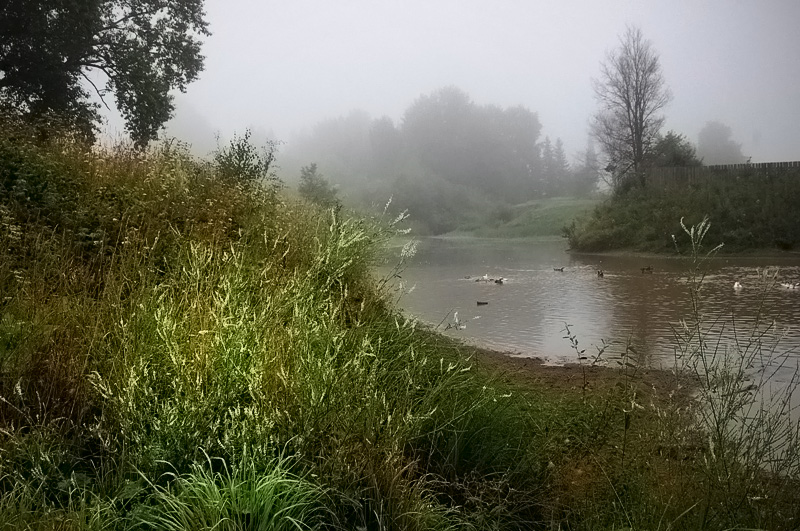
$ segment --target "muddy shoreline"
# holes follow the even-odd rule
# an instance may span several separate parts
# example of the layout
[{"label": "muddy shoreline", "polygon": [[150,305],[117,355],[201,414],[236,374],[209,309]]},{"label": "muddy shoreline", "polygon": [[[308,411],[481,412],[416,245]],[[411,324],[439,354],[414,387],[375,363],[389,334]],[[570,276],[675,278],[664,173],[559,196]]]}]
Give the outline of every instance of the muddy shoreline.
[{"label": "muddy shoreline", "polygon": [[689,375],[676,372],[668,369],[652,368],[632,368],[626,373],[618,368],[610,366],[570,363],[562,365],[547,364],[544,359],[533,357],[521,357],[513,353],[472,346],[469,351],[477,368],[505,381],[546,390],[561,392],[582,392],[584,388],[588,391],[599,391],[608,390],[619,384],[630,383],[644,391],[652,391],[659,395],[680,393],[688,398],[699,383]]}]

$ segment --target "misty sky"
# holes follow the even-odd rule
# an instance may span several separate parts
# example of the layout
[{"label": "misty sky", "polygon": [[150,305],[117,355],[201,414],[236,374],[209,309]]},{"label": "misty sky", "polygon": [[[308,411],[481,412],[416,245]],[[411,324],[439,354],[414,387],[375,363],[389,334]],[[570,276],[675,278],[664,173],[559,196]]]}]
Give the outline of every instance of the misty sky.
[{"label": "misty sky", "polygon": [[225,136],[249,126],[288,141],[321,120],[341,116],[358,107],[376,118],[386,114],[397,122],[406,108],[421,94],[452,84],[467,92],[477,104],[524,105],[539,115],[544,135],[562,138],[570,155],[585,148],[588,117],[597,109],[590,84],[607,52],[616,47],[627,24],[639,26],[660,55],[664,76],[675,98],[666,109],[666,128],[684,134],[696,144],[698,132],[707,121],[718,120],[732,127],[734,138],[753,161],[800,160],[800,0],[671,0],[667,1],[579,0],[543,1],[389,0],[206,0],[207,19],[214,34],[205,41],[206,67],[199,80],[177,97],[178,114],[169,131],[200,146],[209,144],[215,129]]}]

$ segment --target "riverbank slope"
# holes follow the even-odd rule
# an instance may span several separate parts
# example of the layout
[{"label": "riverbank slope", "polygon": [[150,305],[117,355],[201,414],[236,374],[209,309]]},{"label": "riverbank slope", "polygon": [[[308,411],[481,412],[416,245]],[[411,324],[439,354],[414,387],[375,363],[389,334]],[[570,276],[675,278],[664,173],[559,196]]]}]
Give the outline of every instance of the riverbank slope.
[{"label": "riverbank slope", "polygon": [[[178,144],[166,144],[143,153],[122,148],[96,150],[53,135],[48,142],[20,124],[8,123],[0,139],[0,457],[0,523],[8,529],[207,529],[211,528],[414,529],[658,528],[722,527],[745,523],[751,527],[784,528],[797,521],[799,509],[790,486],[797,475],[754,481],[751,468],[733,469],[721,480],[704,462],[717,464],[692,421],[692,404],[682,398],[680,382],[640,380],[638,367],[628,361],[598,381],[590,361],[550,380],[568,382],[563,386],[542,384],[535,365],[519,379],[506,358],[462,345],[405,319],[389,303],[384,282],[370,277],[372,255],[394,231],[393,225],[283,198],[253,145],[234,145],[213,161],[195,161]],[[754,499],[755,488],[769,490],[769,504]]]}]

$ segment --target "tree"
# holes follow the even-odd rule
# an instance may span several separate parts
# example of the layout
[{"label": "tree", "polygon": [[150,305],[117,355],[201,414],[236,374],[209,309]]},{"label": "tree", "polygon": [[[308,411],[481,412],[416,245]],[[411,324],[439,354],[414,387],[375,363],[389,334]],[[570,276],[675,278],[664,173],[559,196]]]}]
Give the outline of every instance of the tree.
[{"label": "tree", "polygon": [[590,195],[596,190],[601,174],[601,165],[591,137],[587,141],[587,149],[577,155],[577,163],[572,172],[573,187],[572,192],[577,196],[582,197],[586,197]]},{"label": "tree", "polygon": [[553,169],[555,165],[554,152],[552,143],[550,140],[549,136],[546,136],[544,141],[542,144],[542,162],[544,179],[545,183],[549,186],[551,182],[552,178]]},{"label": "tree", "polygon": [[731,139],[732,131],[730,127],[718,121],[709,121],[698,134],[698,151],[703,160],[707,164],[735,164],[747,162],[747,157],[742,153],[741,144],[737,143]]},{"label": "tree", "polygon": [[650,42],[644,38],[640,28],[629,27],[621,39],[619,48],[609,53],[601,68],[600,79],[593,80],[593,88],[600,108],[591,121],[591,131],[605,155],[608,163],[607,169],[612,173],[612,183],[615,190],[621,190],[632,182],[644,183],[644,167],[651,149],[656,141],[665,117],[659,114],[671,99],[671,94],[664,81],[658,56]]},{"label": "tree", "polygon": [[703,162],[697,157],[695,148],[690,141],[683,136],[670,130],[665,136],[659,138],[653,149],[652,166],[677,166],[681,167],[700,166]]},{"label": "tree", "polygon": [[562,139],[557,137],[553,150],[553,163],[552,170],[557,184],[569,174],[570,169]]},{"label": "tree", "polygon": [[473,182],[478,179],[475,164],[478,153],[479,141],[475,138],[477,106],[473,103],[468,94],[454,86],[449,86],[438,90],[429,95],[423,95],[416,99],[404,113],[401,130],[405,143],[409,150],[423,165],[434,173],[451,182]]},{"label": "tree", "polygon": [[302,197],[312,202],[325,207],[329,207],[337,205],[336,191],[322,174],[318,173],[316,162],[301,168],[301,175],[298,190]]},{"label": "tree", "polygon": [[400,129],[408,155],[415,158],[421,166],[432,174],[456,185],[474,188],[496,198],[505,196],[508,200],[523,201],[541,189],[540,176],[541,162],[537,142],[541,129],[537,115],[521,105],[504,109],[493,105],[479,106],[472,102],[468,94],[457,88],[450,86],[420,97],[406,110]]},{"label": "tree", "polygon": [[384,116],[380,118],[373,120],[370,125],[369,132],[371,163],[372,171],[383,177],[391,175],[398,167],[401,163],[404,152],[402,135],[388,116]]},{"label": "tree", "polygon": [[118,109],[126,121],[126,129],[137,146],[143,146],[157,137],[158,131],[171,116],[174,107],[170,89],[185,90],[203,68],[203,57],[200,53],[200,37],[209,35],[203,12],[203,0],[4,0],[0,13],[0,104],[25,116],[37,119],[58,117],[90,138],[99,119],[98,105],[90,100],[92,90],[104,103],[107,93],[113,93]]}]

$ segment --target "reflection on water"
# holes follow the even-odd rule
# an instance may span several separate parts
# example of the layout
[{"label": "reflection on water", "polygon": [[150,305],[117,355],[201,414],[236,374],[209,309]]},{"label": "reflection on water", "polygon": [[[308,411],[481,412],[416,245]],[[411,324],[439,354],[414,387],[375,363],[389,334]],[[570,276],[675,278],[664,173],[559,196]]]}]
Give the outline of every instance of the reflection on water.
[{"label": "reflection on water", "polygon": [[[565,242],[458,238],[431,238],[423,240],[402,276],[406,293],[399,299],[403,310],[433,325],[450,323],[456,310],[466,329],[446,332],[484,345],[526,356],[538,356],[556,363],[575,360],[576,355],[563,335],[567,323],[588,356],[606,341],[613,344],[606,353],[621,352],[627,343],[633,347],[643,361],[655,364],[672,363],[676,343],[673,330],[692,313],[687,280],[689,261],[678,257],[568,255]],[[709,262],[701,293],[703,318],[728,342],[745,341],[756,325],[762,333],[767,324],[775,322],[764,338],[766,344],[779,338],[778,351],[798,359],[800,352],[800,289],[776,288],[766,293],[760,287],[759,272],[768,267],[779,268],[778,282],[800,283],[800,258],[720,258]],[[486,278],[505,278],[503,284],[482,280]],[[744,288],[732,288],[738,280]]]}]

